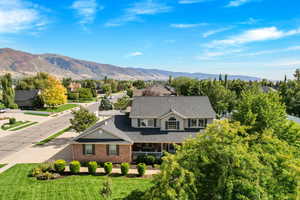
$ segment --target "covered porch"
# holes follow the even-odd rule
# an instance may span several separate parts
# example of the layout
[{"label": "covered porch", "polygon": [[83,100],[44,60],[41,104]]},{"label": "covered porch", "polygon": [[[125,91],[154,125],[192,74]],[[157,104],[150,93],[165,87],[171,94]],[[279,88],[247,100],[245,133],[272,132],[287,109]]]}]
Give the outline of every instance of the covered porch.
[{"label": "covered porch", "polygon": [[160,158],[163,154],[163,152],[175,153],[175,148],[173,143],[134,143],[132,146],[132,157],[134,161],[138,156],[143,155],[152,155],[156,157],[156,158]]}]

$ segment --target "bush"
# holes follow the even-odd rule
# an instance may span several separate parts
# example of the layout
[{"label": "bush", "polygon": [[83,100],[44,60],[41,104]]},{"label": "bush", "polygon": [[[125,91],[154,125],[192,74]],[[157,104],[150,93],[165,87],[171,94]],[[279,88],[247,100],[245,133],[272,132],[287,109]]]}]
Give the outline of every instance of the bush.
[{"label": "bush", "polygon": [[150,165],[154,165],[156,161],[156,157],[152,155],[149,155],[145,156],[145,164]]},{"label": "bush", "polygon": [[136,161],[137,164],[141,163],[145,163],[146,157],[145,155],[138,155]]},{"label": "bush", "polygon": [[108,99],[106,96],[102,98],[101,103],[100,101],[99,111],[108,110],[113,110],[113,106],[109,99]]},{"label": "bush", "polygon": [[57,173],[63,173],[65,169],[66,165],[66,161],[64,160],[56,160],[54,163],[54,168]]},{"label": "bush", "polygon": [[139,163],[137,166],[137,168],[139,176],[143,176],[145,174],[146,170],[147,167],[145,163]]},{"label": "bush", "polygon": [[88,164],[88,170],[89,174],[96,174],[96,171],[98,166],[96,161],[90,161]]},{"label": "bush", "polygon": [[129,171],[130,165],[129,163],[122,163],[121,166],[121,171],[122,175],[126,176],[127,175]]},{"label": "bush", "polygon": [[77,91],[79,94],[79,98],[85,98],[86,99],[94,97],[93,96],[92,92],[90,88],[78,88]]},{"label": "bush", "polygon": [[69,168],[70,166],[70,171],[72,174],[76,174],[80,172],[80,168],[81,166],[79,161],[72,161],[71,163],[70,161]]},{"label": "bush", "polygon": [[53,163],[41,163],[43,164],[39,165],[39,167],[42,171],[43,172],[53,172],[54,170],[54,168]]},{"label": "bush", "polygon": [[68,99],[73,100],[78,100],[79,98],[79,93],[77,92],[68,92],[67,95],[68,95]]},{"label": "bush", "polygon": [[16,123],[16,119],[14,118],[9,118],[9,124],[15,124]]},{"label": "bush", "polygon": [[38,167],[33,168],[30,172],[29,175],[29,176],[33,177],[37,177],[39,175],[43,173],[41,169]]},{"label": "bush", "polygon": [[36,176],[37,180],[47,180],[54,179],[54,175],[53,174],[49,172],[44,172],[46,173],[42,173]]},{"label": "bush", "polygon": [[108,162],[104,163],[104,168],[105,174],[109,174],[112,172],[113,164],[111,162]]}]

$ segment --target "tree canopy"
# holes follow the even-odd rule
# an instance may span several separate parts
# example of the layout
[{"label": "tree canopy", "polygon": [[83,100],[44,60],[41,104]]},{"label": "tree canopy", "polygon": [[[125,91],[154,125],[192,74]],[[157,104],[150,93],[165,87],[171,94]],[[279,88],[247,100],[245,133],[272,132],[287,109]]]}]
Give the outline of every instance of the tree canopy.
[{"label": "tree canopy", "polygon": [[77,132],[81,132],[85,130],[90,127],[96,123],[98,119],[96,115],[95,114],[90,112],[85,108],[81,106],[79,110],[76,110],[72,111],[73,118],[71,119],[70,120],[71,124],[71,128],[72,128]]},{"label": "tree canopy", "polygon": [[42,98],[44,103],[49,106],[52,107],[59,106],[57,105],[65,104],[67,101],[67,94],[66,96],[67,91],[65,87],[63,86],[59,80],[54,77],[49,75],[47,79],[47,84],[46,88],[43,89],[41,95]]}]

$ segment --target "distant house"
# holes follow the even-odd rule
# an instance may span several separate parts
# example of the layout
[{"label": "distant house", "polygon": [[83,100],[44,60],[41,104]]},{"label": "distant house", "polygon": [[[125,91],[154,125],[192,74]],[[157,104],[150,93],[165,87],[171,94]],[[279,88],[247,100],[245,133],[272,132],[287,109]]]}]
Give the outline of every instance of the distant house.
[{"label": "distant house", "polygon": [[71,82],[69,86],[68,85],[68,89],[72,92],[78,91],[76,90],[80,88],[81,88],[81,84],[76,82]]},{"label": "distant house", "polygon": [[133,96],[169,96],[176,95],[176,94],[175,90],[172,87],[160,85],[153,85],[144,89],[137,89],[133,91]]},{"label": "distant house", "polygon": [[37,100],[39,95],[40,95],[40,90],[36,89],[32,89],[34,90],[16,90],[15,93],[15,102],[18,106],[20,108],[33,108],[34,106],[35,101]]},{"label": "distant house", "polygon": [[186,139],[190,137],[194,137],[215,119],[216,114],[211,105],[208,97],[204,96],[145,96],[141,97],[134,97],[131,110],[129,115],[116,115],[98,123],[75,138],[72,143],[73,159],[81,161],[89,161],[93,160],[103,162],[109,161],[115,163],[128,162],[132,162],[140,155],[153,155],[157,157],[161,157],[164,151],[171,152],[175,151],[173,144],[180,144]]}]

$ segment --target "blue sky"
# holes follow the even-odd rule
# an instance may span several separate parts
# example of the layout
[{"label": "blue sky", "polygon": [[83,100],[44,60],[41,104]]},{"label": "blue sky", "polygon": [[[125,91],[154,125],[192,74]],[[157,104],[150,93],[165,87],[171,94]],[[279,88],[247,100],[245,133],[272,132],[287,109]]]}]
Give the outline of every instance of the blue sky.
[{"label": "blue sky", "polygon": [[283,79],[285,73],[291,78],[294,70],[300,66],[300,0],[163,0],[13,0],[0,0],[0,46],[13,48],[34,53],[56,53],[82,59],[128,67],[155,68],[174,71],[239,74],[263,77],[271,79]]}]

